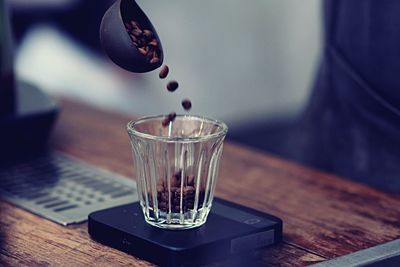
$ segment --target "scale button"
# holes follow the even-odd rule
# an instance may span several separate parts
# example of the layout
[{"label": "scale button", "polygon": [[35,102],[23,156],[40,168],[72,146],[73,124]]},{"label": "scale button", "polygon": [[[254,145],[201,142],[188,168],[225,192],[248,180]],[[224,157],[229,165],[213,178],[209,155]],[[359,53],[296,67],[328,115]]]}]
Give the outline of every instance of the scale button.
[{"label": "scale button", "polygon": [[256,224],[262,221],[260,220],[262,219],[254,218],[250,218],[252,219],[248,219],[244,221],[245,224],[252,225]]}]

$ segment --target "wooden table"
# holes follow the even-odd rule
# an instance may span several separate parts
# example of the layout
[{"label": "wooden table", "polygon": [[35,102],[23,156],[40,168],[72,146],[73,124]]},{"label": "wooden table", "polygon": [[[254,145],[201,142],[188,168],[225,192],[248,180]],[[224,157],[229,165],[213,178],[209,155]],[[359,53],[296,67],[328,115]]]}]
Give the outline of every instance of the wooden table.
[{"label": "wooden table", "polygon": [[[240,145],[226,142],[216,195],[223,198],[278,216],[284,220],[284,241],[279,245],[259,251],[261,263],[267,265],[297,266],[306,265],[333,258],[396,239],[400,237],[400,197],[381,192],[364,185],[345,180],[336,176],[310,169]],[[0,250],[0,265],[11,266],[93,266],[147,266],[151,264],[92,241],[88,236],[86,224],[69,227],[63,227],[34,215],[5,202],[0,202],[2,244]],[[51,146],[88,162],[127,176],[132,176],[133,171],[130,147],[125,127],[129,117],[109,113],[70,101],[62,101],[62,112],[50,142]],[[223,261],[215,265],[224,265]]]}]

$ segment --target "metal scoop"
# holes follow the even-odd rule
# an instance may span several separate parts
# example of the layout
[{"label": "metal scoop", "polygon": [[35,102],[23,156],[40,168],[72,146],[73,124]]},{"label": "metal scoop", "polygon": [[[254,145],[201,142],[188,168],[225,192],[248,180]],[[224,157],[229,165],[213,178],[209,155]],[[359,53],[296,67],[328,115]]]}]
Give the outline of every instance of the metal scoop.
[{"label": "metal scoop", "polygon": [[[151,22],[134,0],[117,0],[104,14],[100,28],[100,41],[106,53],[115,64],[131,72],[142,73],[151,71],[161,66],[163,62],[163,52],[161,42]],[[152,32],[152,38],[140,35],[140,30],[135,30],[136,37],[130,31],[129,27],[136,24],[139,25],[142,32],[146,29],[146,33]],[[150,52],[156,47],[157,51],[156,56]],[[143,45],[142,41],[147,42],[151,42],[153,45]],[[136,43],[135,39],[140,38]],[[135,23],[131,23],[133,20]]]}]

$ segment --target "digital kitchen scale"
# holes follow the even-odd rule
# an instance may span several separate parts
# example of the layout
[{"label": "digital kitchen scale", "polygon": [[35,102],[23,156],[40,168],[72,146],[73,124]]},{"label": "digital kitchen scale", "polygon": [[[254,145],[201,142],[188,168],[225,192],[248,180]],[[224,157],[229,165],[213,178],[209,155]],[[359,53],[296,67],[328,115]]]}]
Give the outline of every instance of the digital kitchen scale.
[{"label": "digital kitchen scale", "polygon": [[282,238],[282,221],[277,217],[220,199],[215,198],[213,202],[213,206],[206,223],[199,228],[188,230],[169,230],[161,229],[148,225],[144,220],[141,208],[138,202],[95,212],[89,215],[88,230],[91,237],[102,244],[109,246],[162,266],[191,266],[229,258],[231,256],[278,243]]}]

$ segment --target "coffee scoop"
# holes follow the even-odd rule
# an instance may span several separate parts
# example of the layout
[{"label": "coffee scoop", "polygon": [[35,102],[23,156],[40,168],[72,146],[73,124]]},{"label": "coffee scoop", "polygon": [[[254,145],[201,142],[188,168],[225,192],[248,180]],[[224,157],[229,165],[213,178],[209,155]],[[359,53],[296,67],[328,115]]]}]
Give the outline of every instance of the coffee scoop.
[{"label": "coffee scoop", "polygon": [[103,48],[106,53],[115,64],[129,71],[137,73],[142,73],[151,71],[161,66],[163,62],[163,52],[161,42],[152,24],[146,15],[138,5],[135,0],[117,0],[106,12],[103,17],[100,28],[100,40]]}]

